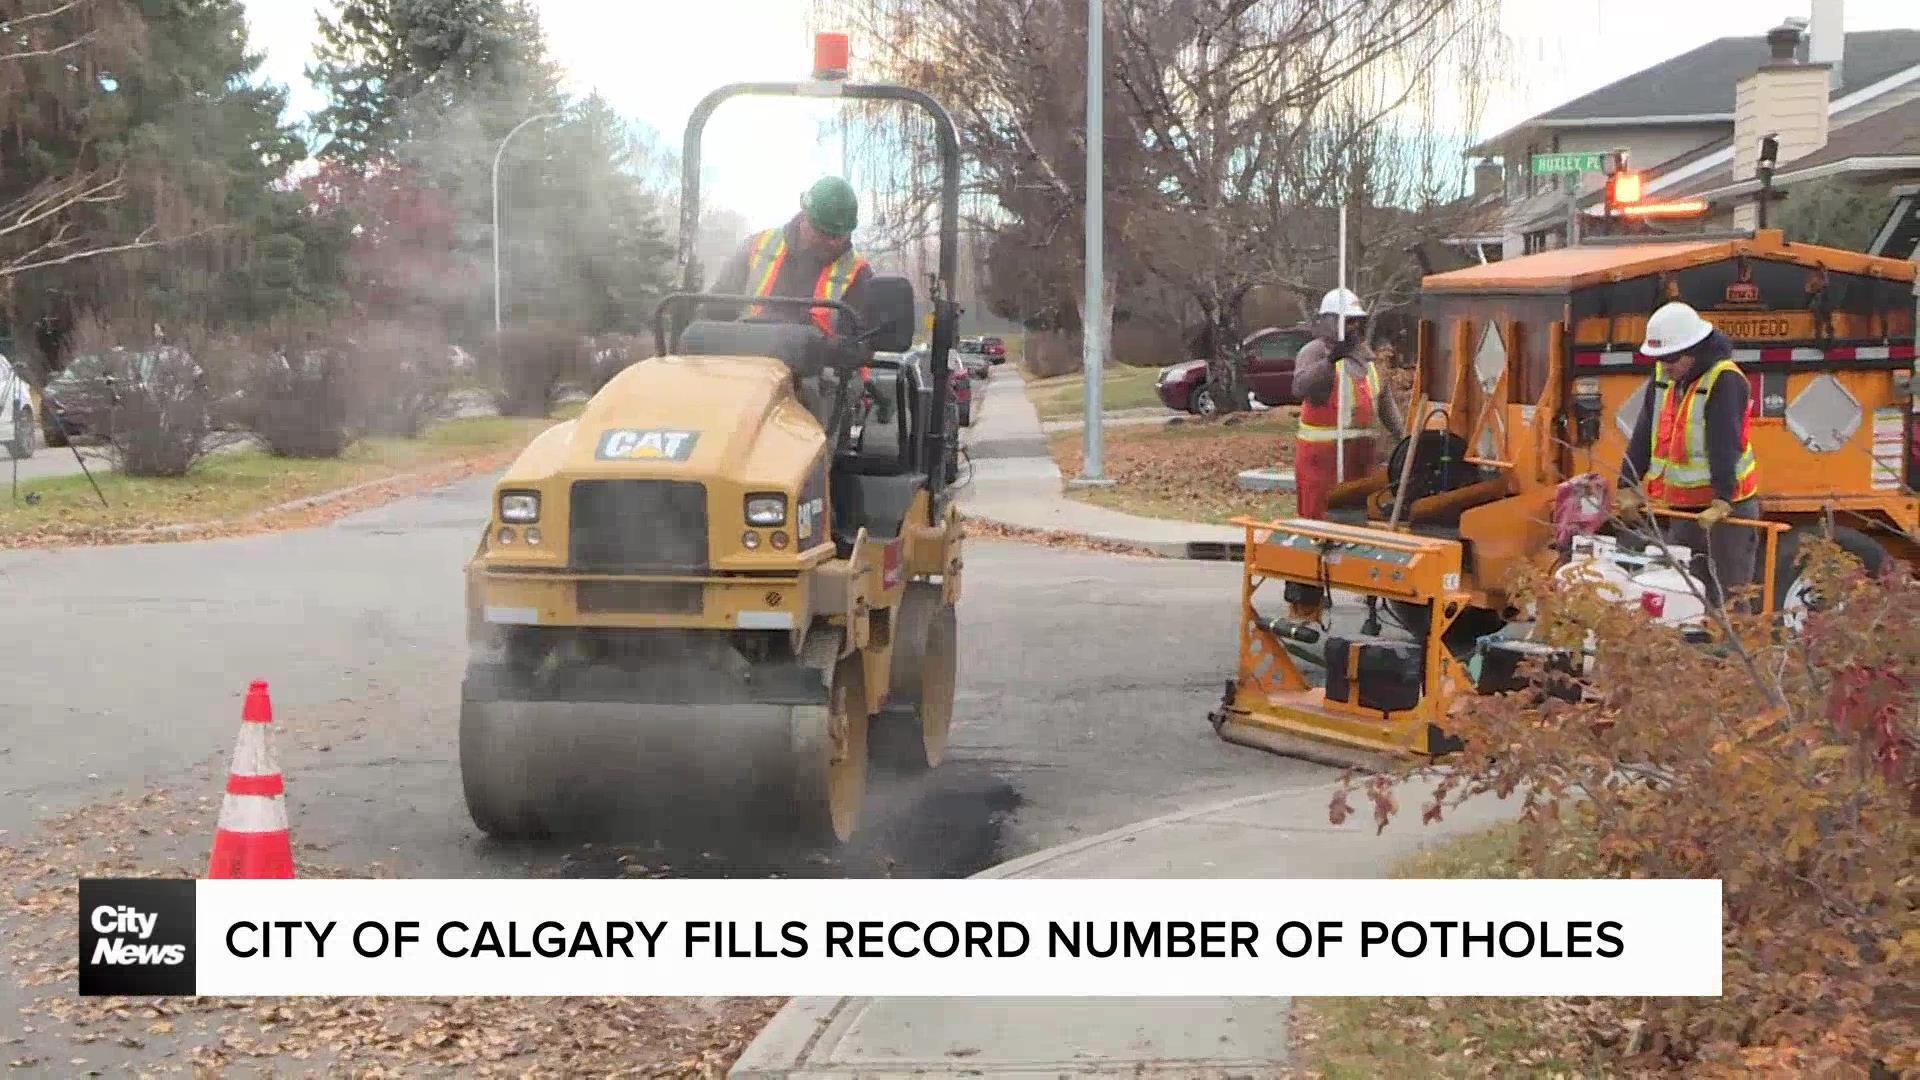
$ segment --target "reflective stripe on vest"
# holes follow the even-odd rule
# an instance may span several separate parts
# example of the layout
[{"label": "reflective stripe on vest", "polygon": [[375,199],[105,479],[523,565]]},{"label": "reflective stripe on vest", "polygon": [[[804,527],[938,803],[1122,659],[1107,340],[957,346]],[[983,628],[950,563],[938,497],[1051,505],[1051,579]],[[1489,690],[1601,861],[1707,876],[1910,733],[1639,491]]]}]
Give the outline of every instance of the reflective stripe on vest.
[{"label": "reflective stripe on vest", "polygon": [[[770,297],[787,253],[785,229],[764,230],[754,237],[751,248],[748,278],[750,295]],[[767,308],[757,305],[749,309],[748,317],[763,317]]]},{"label": "reflective stripe on vest", "polygon": [[[838,300],[843,298],[862,269],[866,267],[866,261],[849,250],[822,271],[815,288],[815,299]],[[826,333],[833,333],[833,320],[836,313],[833,309],[814,309],[812,315],[815,323]]]},{"label": "reflective stripe on vest", "polygon": [[[773,296],[788,250],[786,230],[780,227],[755,235],[750,250],[748,279],[751,284],[750,294],[756,296]],[[837,301],[843,298],[860,271],[868,265],[864,259],[849,251],[823,269],[815,284],[811,298]],[[812,309],[811,319],[824,333],[832,333],[835,312],[831,309]],[[768,309],[765,305],[755,305],[749,311],[749,317],[763,317]]]},{"label": "reflective stripe on vest", "polygon": [[[1720,360],[1683,392],[1675,396],[1667,379],[1665,364],[1656,365],[1654,415],[1646,488],[1649,498],[1676,508],[1701,508],[1714,501],[1707,435],[1706,408],[1713,384],[1723,375],[1746,378],[1734,361]],[[1757,495],[1757,464],[1750,442],[1751,409],[1744,414],[1740,431],[1741,451],[1736,466],[1733,503]]]},{"label": "reflective stripe on vest", "polygon": [[1372,438],[1375,420],[1375,401],[1381,391],[1381,380],[1376,364],[1367,364],[1365,380],[1355,380],[1350,363],[1335,361],[1336,383],[1328,401],[1322,404],[1303,402],[1297,428],[1297,440],[1309,442],[1333,442]]}]

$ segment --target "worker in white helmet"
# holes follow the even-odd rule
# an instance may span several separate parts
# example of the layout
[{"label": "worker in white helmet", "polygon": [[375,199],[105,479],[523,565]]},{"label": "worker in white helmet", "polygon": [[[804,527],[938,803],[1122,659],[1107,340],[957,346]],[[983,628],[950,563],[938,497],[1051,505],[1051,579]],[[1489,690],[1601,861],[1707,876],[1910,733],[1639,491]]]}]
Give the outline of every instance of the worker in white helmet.
[{"label": "worker in white helmet", "polygon": [[1694,552],[1694,573],[1703,583],[1709,602],[1719,605],[1725,592],[1734,592],[1754,584],[1759,533],[1751,527],[1718,525],[1729,517],[1752,520],[1760,515],[1757,466],[1751,442],[1751,393],[1747,377],[1732,359],[1732,342],[1689,305],[1675,301],[1660,308],[1649,319],[1641,353],[1657,361],[1622,462],[1617,505],[1622,518],[1636,518],[1644,501],[1697,514],[1697,519],[1678,519],[1670,530],[1672,541]]},{"label": "worker in white helmet", "polygon": [[[1348,480],[1358,479],[1373,470],[1378,425],[1397,438],[1405,434],[1404,420],[1379,364],[1364,342],[1366,314],[1357,296],[1349,289],[1339,288],[1326,293],[1320,304],[1315,337],[1298,352],[1293,376],[1295,392],[1302,402],[1294,458],[1297,513],[1305,518],[1325,518],[1328,497],[1342,474]],[[1346,463],[1341,468],[1342,446]],[[1344,335],[1339,324],[1344,316]]]}]

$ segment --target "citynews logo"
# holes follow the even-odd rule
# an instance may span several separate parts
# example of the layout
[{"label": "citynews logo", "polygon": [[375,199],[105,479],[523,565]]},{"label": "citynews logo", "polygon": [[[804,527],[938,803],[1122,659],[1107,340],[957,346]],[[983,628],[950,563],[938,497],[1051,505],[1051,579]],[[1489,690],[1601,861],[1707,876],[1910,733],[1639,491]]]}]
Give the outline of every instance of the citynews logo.
[{"label": "citynews logo", "polygon": [[154,931],[159,918],[158,913],[143,913],[130,906],[100,906],[93,910],[90,917],[94,930],[102,934],[131,934],[142,942],[138,944],[123,937],[103,937],[96,939],[92,960],[96,964],[122,965],[131,964],[179,965],[186,960],[186,946],[180,943],[164,944],[144,943]]},{"label": "citynews logo", "polygon": [[83,995],[173,995],[195,993],[194,935],[195,923],[195,887],[191,880],[141,879],[93,879],[80,882],[79,905],[79,992]]}]

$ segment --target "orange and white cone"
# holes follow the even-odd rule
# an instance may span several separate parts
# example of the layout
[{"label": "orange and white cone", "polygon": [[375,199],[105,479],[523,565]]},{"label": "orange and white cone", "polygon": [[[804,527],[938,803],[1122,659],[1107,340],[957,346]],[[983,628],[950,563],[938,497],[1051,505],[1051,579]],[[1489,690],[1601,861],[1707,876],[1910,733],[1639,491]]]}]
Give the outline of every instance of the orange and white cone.
[{"label": "orange and white cone", "polygon": [[284,797],[284,779],[273,751],[271,732],[272,711],[266,681],[253,681],[243,705],[243,717],[213,845],[208,875],[212,879],[267,879],[295,877]]}]

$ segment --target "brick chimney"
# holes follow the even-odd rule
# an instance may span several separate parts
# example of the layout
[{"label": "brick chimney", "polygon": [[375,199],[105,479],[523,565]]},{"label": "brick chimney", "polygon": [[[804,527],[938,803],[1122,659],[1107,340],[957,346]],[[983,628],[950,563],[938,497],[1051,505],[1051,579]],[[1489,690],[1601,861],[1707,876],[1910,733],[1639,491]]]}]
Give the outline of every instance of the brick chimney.
[{"label": "brick chimney", "polygon": [[1484,159],[1474,165],[1473,172],[1472,190],[1473,197],[1478,198],[1502,192],[1504,183],[1504,171],[1501,164],[1490,159]]},{"label": "brick chimney", "polygon": [[[1739,81],[1736,88],[1733,158],[1733,177],[1737,182],[1755,178],[1762,139],[1771,134],[1779,138],[1778,166],[1783,167],[1794,160],[1822,148],[1828,140],[1829,126],[1830,67],[1821,63],[1803,63],[1796,59],[1802,31],[1791,23],[1777,27],[1766,35],[1771,56],[1758,70]],[[1736,207],[1734,219],[1735,228],[1754,228],[1758,217],[1754,205],[1749,201]]]}]

